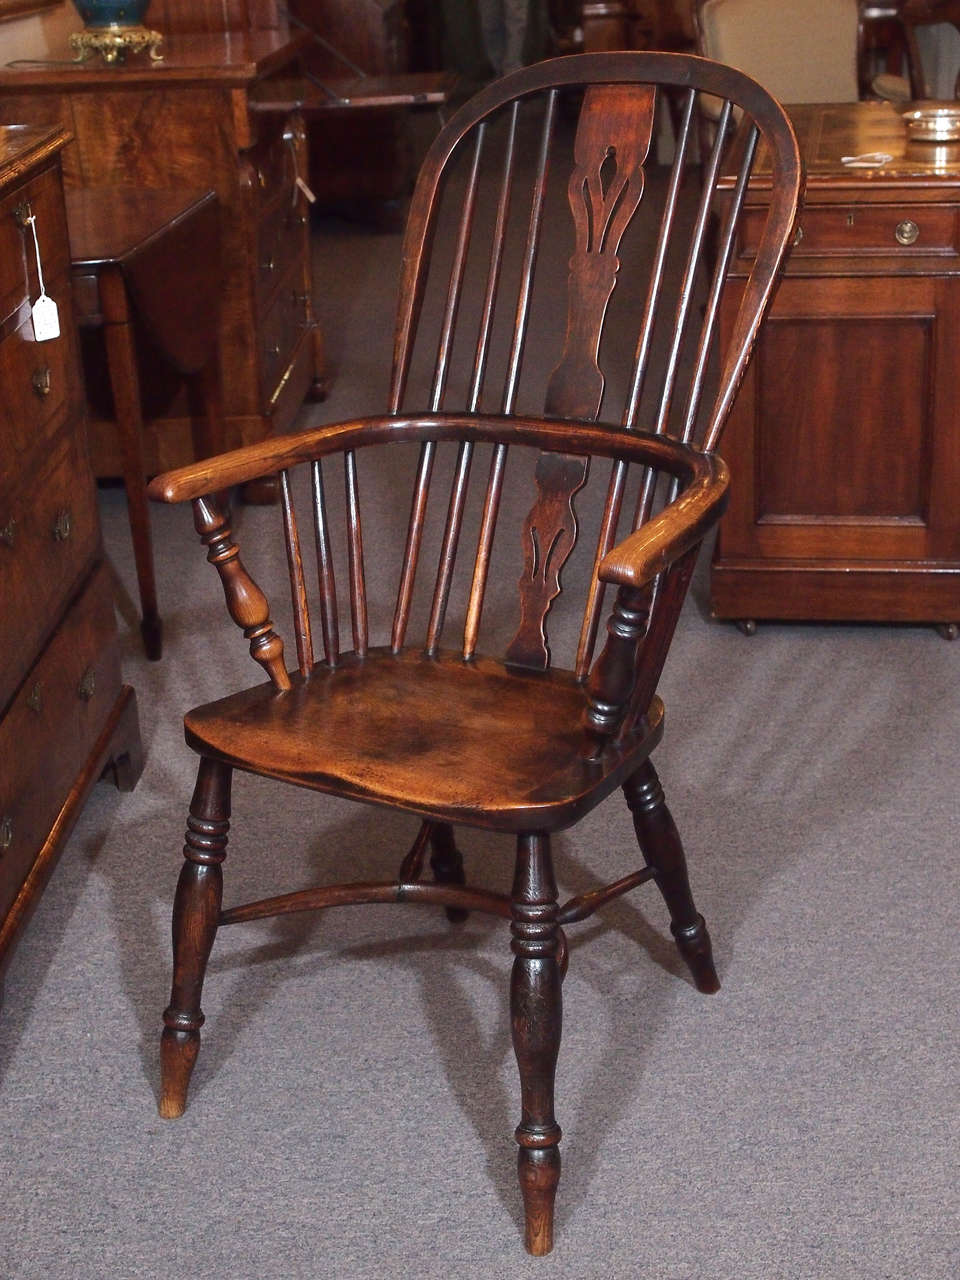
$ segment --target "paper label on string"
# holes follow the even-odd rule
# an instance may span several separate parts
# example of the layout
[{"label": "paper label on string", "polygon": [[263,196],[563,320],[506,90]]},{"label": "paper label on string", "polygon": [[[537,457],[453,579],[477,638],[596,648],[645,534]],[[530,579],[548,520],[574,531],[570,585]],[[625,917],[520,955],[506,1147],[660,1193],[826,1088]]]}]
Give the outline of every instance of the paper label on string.
[{"label": "paper label on string", "polygon": [[58,338],[60,334],[60,325],[57,305],[53,299],[46,294],[42,294],[31,309],[35,340],[41,342]]},{"label": "paper label on string", "polygon": [[310,204],[316,203],[316,196],[300,175],[296,176],[296,186],[304,195]]}]

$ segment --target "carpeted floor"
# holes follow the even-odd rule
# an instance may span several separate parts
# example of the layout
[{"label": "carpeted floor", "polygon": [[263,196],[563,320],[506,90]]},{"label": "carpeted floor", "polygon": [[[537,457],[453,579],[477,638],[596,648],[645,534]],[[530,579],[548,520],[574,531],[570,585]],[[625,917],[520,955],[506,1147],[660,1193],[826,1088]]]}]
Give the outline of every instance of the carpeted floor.
[{"label": "carpeted floor", "polygon": [[[564,1138],[555,1254],[538,1262],[523,1254],[512,1130],[520,1115],[507,1009],[508,939],[503,924],[475,916],[458,929],[427,908],[340,910],[225,930],[217,941],[205,991],[205,1038],[186,1117],[167,1123],[156,1118],[157,1036],[169,985],[169,913],[195,765],[179,729],[183,710],[251,679],[245,646],[230,625],[184,508],[154,512],[167,650],[161,664],[147,664],[136,641],[132,568],[121,492],[101,491],[106,547],[116,570],[126,676],[137,689],[148,764],[134,794],[96,787],[8,973],[0,1031],[0,1274],[5,1280],[151,1278],[603,1277],[684,1280],[951,1280],[959,1274],[956,888],[958,648],[924,627],[762,625],[754,639],[707,619],[704,559],[663,682],[668,731],[656,759],[688,850],[696,897],[712,929],[723,991],[701,997],[680,970],[656,892],[642,889],[572,932],[557,1105]],[[226,873],[228,902],[333,876],[375,877],[411,839],[417,823],[241,777]],[[382,406],[398,238],[327,220],[317,236],[319,304],[329,332],[333,393],[304,423]],[[627,809],[613,800],[556,843],[561,889],[575,892],[637,865]],[[465,836],[469,877],[499,889],[510,885],[512,844]],[[277,523],[275,510],[242,510],[240,536]]]}]

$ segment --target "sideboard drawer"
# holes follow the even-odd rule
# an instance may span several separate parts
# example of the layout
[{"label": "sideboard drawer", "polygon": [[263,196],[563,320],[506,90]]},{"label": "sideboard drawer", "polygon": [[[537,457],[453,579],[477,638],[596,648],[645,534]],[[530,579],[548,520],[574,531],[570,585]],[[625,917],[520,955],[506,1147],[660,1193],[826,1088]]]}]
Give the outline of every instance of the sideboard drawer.
[{"label": "sideboard drawer", "polygon": [[28,297],[34,302],[39,294],[35,250],[32,232],[24,219],[27,214],[34,214],[44,276],[47,283],[69,269],[69,254],[64,205],[58,175],[55,170],[47,170],[14,190],[0,201],[0,321],[4,320]]},{"label": "sideboard drawer", "polygon": [[[846,256],[887,254],[899,256],[914,254],[957,256],[959,243],[956,206],[864,203],[844,205],[808,205],[801,211],[790,258],[809,256]],[[748,210],[742,225],[742,254],[750,259],[755,255],[763,217],[759,211]]]},{"label": "sideboard drawer", "polygon": [[0,646],[0,712],[57,617],[57,603],[73,592],[94,558],[99,539],[96,500],[84,439],[80,432],[64,434],[57,438],[43,465],[28,477],[5,477],[0,483],[0,589],[5,619],[10,619],[10,634],[16,633],[16,642]]},{"label": "sideboard drawer", "polygon": [[[4,459],[4,470],[23,465],[26,455],[40,448],[57,423],[68,400],[79,394],[73,369],[72,307],[60,304],[61,333],[58,338],[41,342],[35,340],[32,320],[28,312],[22,323],[0,343],[0,385],[5,389],[0,406],[0,433],[10,454]],[[60,289],[51,290],[51,295],[63,302],[70,297],[65,278],[60,278]]]},{"label": "sideboard drawer", "polygon": [[309,299],[303,289],[301,272],[296,270],[289,273],[287,278],[281,285],[261,323],[260,331],[261,351],[261,382],[264,405],[270,405],[277,395],[295,354],[299,341],[308,325]]},{"label": "sideboard drawer", "polygon": [[24,681],[0,725],[0,758],[5,762],[0,774],[0,919],[8,911],[45,840],[69,790],[97,738],[121,689],[110,576],[106,566],[101,565],[72,605],[50,643]]}]

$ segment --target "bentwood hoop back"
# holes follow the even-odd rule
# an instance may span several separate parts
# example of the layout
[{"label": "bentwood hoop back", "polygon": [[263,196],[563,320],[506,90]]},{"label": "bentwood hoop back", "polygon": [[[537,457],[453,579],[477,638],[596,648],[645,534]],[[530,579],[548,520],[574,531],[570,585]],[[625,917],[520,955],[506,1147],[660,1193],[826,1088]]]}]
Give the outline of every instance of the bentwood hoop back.
[{"label": "bentwood hoop back", "polygon": [[[181,1115],[201,1037],[201,981],[219,927],[281,913],[363,902],[435,903],[455,921],[475,909],[510,919],[512,1032],[520,1076],[519,1172],[530,1252],[549,1252],[560,1163],[553,1093],[567,952],[564,929],[649,879],[665,898],[677,944],[702,992],[718,989],[707,929],[691,898],[682,847],[649,756],[662,734],[663,711],[656,688],[701,541],[723,511],[728,473],[714,451],[774,286],[796,214],[801,178],[796,142],[781,107],[744,75],[701,59],[664,53],[578,55],[534,65],[484,89],[450,120],[426,156],[412,201],[404,243],[392,378],[387,413],[265,442],[156,478],[150,494],[161,501],[193,501],[196,528],[223,583],[227,606],[269,679],[187,715],[186,740],[201,758],[174,910],[174,982],[162,1037],[163,1116]],[[223,908],[222,876],[234,769],[417,815],[421,827],[393,879],[318,886]],[[278,473],[297,669],[289,671],[267,597],[244,567],[219,495],[266,473]],[[549,841],[620,787],[632,812],[644,864],[560,904]],[[769,149],[774,177],[765,222],[750,228],[756,261],[729,333],[717,330],[720,294],[757,146]],[[496,893],[467,886],[453,826],[508,832],[517,838],[512,886]],[[412,446],[406,531],[398,546],[376,479]],[[705,92],[723,103],[714,150],[693,163],[697,98]],[[657,163],[663,96],[683,102],[673,161]],[[715,192],[737,112],[740,178],[720,199]],[[382,582],[394,579],[392,605],[381,608]],[[561,575],[582,589],[560,599]],[[330,485],[339,463],[342,506]]]}]

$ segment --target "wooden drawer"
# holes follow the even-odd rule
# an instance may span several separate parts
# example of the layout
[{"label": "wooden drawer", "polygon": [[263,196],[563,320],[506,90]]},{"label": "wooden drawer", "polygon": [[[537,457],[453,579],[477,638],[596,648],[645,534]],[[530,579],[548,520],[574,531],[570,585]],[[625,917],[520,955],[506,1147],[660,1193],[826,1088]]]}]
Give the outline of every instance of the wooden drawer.
[{"label": "wooden drawer", "polygon": [[304,198],[300,195],[294,205],[290,196],[264,213],[258,228],[257,263],[257,301],[261,311],[265,308],[278,284],[289,271],[292,263],[302,261],[306,250],[306,230],[308,218]]},{"label": "wooden drawer", "polygon": [[268,406],[274,398],[285,375],[307,324],[309,300],[303,289],[301,274],[297,266],[283,281],[269,309],[262,319],[260,329],[261,359],[261,383],[264,405]]},{"label": "wooden drawer", "polygon": [[0,437],[4,442],[3,474],[23,466],[30,453],[42,448],[62,417],[65,405],[79,397],[78,381],[75,373],[73,320],[68,281],[62,276],[50,286],[50,295],[58,300],[62,332],[58,338],[40,343],[35,340],[32,320],[26,305],[21,308],[22,322],[0,342],[0,385],[4,389],[0,403]]},{"label": "wooden drawer", "polygon": [[95,493],[83,435],[73,430],[56,437],[42,464],[32,474],[4,475],[0,483],[0,596],[3,600],[3,615],[9,622],[0,651],[0,713],[60,614],[62,600],[69,598],[88,569],[98,545],[99,535]]},{"label": "wooden drawer", "polygon": [[[850,204],[846,205],[812,205],[802,209],[791,258],[811,256],[892,254],[898,257],[911,254],[956,256],[958,251],[957,211],[954,206],[936,205]],[[742,254],[748,258],[755,255],[763,218],[759,211],[748,210],[742,228]]]},{"label": "wooden drawer", "polygon": [[22,224],[22,214],[28,207],[35,217],[45,281],[49,284],[69,269],[69,253],[64,206],[57,168],[51,168],[15,188],[0,201],[0,322],[10,316],[27,297],[34,302],[39,295],[35,250],[31,230]]},{"label": "wooden drawer", "polygon": [[52,640],[29,673],[0,724],[0,758],[4,763],[0,776],[0,919],[5,915],[36,858],[121,689],[110,576],[101,565],[72,605]]},{"label": "wooden drawer", "polygon": [[[297,166],[304,164],[300,154],[302,150],[299,134],[288,122],[278,122],[244,155],[251,168],[257,222],[261,221],[265,211],[283,199],[288,206],[292,205]],[[292,141],[284,140],[289,132]]]}]

